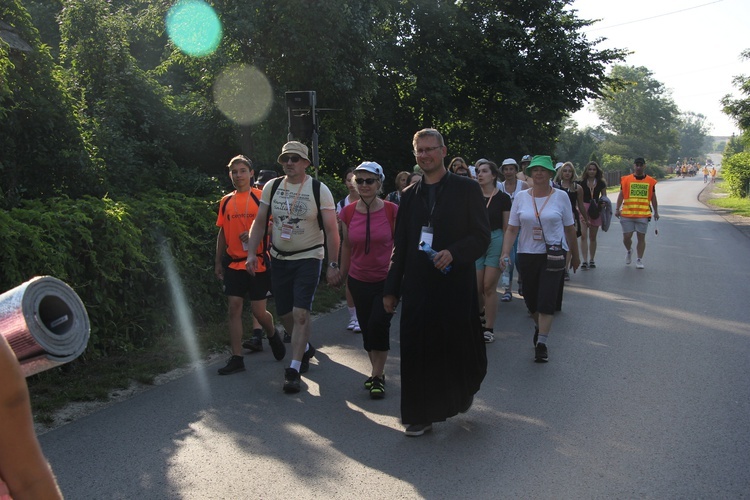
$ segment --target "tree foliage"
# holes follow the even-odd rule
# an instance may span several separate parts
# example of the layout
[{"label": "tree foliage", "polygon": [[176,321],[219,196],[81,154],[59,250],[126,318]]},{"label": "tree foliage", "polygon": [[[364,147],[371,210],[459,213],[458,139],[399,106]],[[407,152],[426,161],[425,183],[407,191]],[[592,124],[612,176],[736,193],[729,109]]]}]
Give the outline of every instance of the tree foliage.
[{"label": "tree foliage", "polygon": [[698,158],[706,152],[707,146],[706,142],[709,130],[709,126],[706,122],[706,117],[702,114],[691,112],[686,112],[681,115],[678,129],[679,135],[679,146],[669,159],[672,164],[677,158]]},{"label": "tree foliage", "polygon": [[[730,95],[726,95],[721,102],[724,107],[723,111],[733,119],[742,131],[746,142],[750,145],[750,76],[741,75],[736,77],[733,82],[740,92],[741,97],[734,98]],[[750,60],[750,49],[746,49],[741,53],[741,59]]]},{"label": "tree foliage", "polygon": [[612,68],[610,76],[617,84],[609,89],[602,98],[594,102],[594,108],[608,130],[617,136],[616,145],[625,148],[625,156],[632,158],[639,156],[646,157],[648,161],[668,161],[669,152],[677,145],[678,135],[679,111],[664,85],[653,78],[651,71],[644,67],[638,67],[617,65]]},{"label": "tree foliage", "polygon": [[724,160],[722,164],[722,177],[727,183],[731,195],[737,197],[747,197],[750,193],[748,190],[750,187],[750,152],[740,152]]}]

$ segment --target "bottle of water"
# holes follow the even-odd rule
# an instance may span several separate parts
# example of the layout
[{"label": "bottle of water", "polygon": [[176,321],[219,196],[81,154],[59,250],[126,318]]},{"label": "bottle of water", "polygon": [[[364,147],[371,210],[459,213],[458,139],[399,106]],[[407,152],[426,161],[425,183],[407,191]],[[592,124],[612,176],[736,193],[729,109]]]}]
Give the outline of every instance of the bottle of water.
[{"label": "bottle of water", "polygon": [[[425,252],[430,259],[434,261],[434,258],[437,253],[431,246],[424,241],[420,241],[419,246],[421,251]],[[440,271],[441,273],[446,274],[451,270],[452,266],[450,264]]]},{"label": "bottle of water", "polygon": [[501,278],[501,282],[502,286],[506,290],[510,288],[510,267],[509,258],[505,257],[503,260],[505,266],[502,272]]}]

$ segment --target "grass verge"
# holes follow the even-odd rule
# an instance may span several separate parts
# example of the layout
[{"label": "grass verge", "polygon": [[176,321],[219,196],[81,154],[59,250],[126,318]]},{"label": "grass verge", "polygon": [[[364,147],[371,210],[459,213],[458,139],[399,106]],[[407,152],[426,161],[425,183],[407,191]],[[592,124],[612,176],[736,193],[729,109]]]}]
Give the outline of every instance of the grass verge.
[{"label": "grass verge", "polygon": [[[148,347],[95,360],[86,359],[85,354],[72,363],[40,373],[27,379],[31,397],[32,411],[37,422],[43,424],[52,424],[54,412],[73,402],[107,401],[113,391],[129,388],[134,381],[146,385],[153,384],[157,376],[190,363],[190,359],[181,336],[176,333],[164,336]],[[227,351],[229,343],[227,321],[217,324],[206,325],[196,329],[197,339],[202,360],[215,353]],[[321,283],[316,292],[313,307],[313,314],[321,314],[337,308],[345,298],[343,287],[335,288]],[[246,303],[245,326],[250,329],[249,302]],[[268,309],[275,313],[273,299],[269,299]]]},{"label": "grass verge", "polygon": [[[711,205],[730,210],[733,215],[748,217],[750,217],[750,198],[739,198],[727,196],[723,197],[713,198],[707,201]],[[725,194],[728,192],[722,183],[717,182],[713,189],[716,192]]]}]

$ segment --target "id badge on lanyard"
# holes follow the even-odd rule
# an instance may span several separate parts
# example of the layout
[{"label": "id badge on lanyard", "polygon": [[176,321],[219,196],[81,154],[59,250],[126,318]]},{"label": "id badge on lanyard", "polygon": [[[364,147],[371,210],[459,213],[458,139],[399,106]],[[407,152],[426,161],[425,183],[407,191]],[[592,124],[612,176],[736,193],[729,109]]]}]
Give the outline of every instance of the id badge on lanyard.
[{"label": "id badge on lanyard", "polygon": [[420,238],[420,242],[423,241],[432,247],[433,243],[433,234],[434,236],[433,228],[428,226],[422,226],[421,231]]},{"label": "id badge on lanyard", "polygon": [[283,223],[281,227],[281,236],[280,234],[281,239],[286,240],[291,240],[293,228],[293,225],[285,223]]},{"label": "id badge on lanyard", "polygon": [[534,242],[535,241],[542,241],[543,239],[542,227],[534,227],[532,230],[532,234]]}]

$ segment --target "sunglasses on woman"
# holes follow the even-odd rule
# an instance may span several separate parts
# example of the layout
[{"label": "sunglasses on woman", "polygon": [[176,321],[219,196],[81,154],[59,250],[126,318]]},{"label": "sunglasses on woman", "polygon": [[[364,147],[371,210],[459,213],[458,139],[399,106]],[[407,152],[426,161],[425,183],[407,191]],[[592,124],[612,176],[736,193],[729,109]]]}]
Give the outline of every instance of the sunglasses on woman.
[{"label": "sunglasses on woman", "polygon": [[358,185],[362,185],[364,183],[368,185],[371,185],[377,181],[377,179],[373,178],[356,178],[356,180],[355,180]]}]

